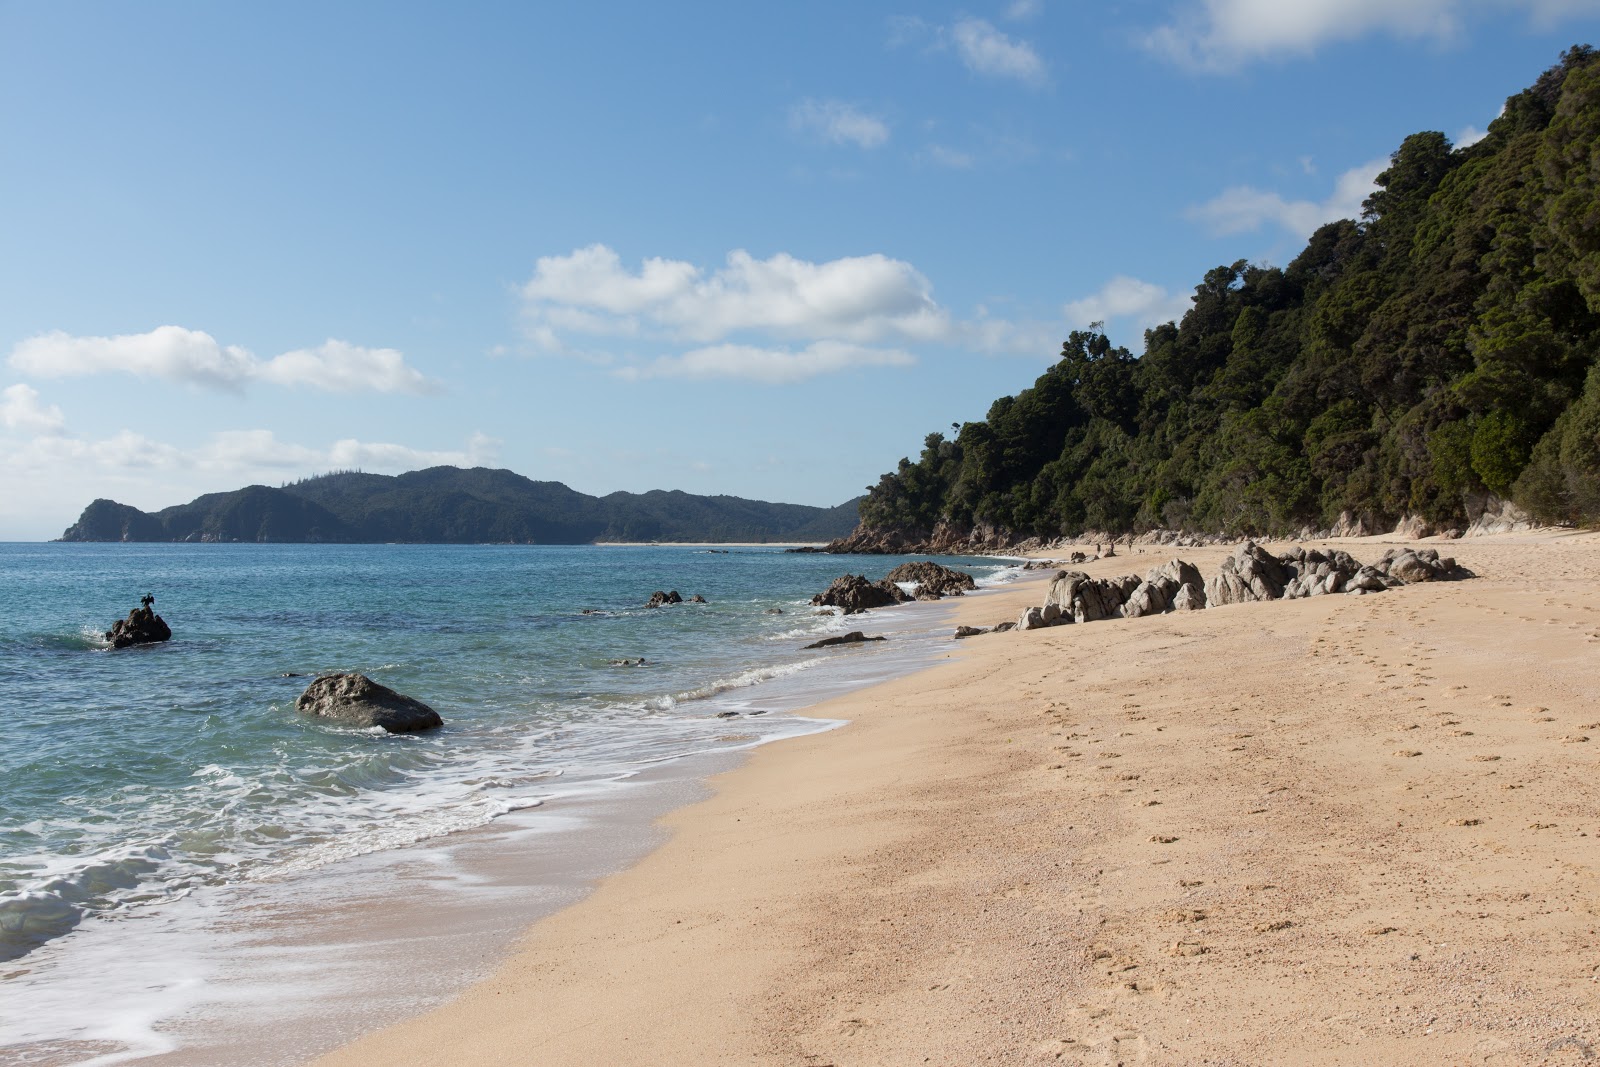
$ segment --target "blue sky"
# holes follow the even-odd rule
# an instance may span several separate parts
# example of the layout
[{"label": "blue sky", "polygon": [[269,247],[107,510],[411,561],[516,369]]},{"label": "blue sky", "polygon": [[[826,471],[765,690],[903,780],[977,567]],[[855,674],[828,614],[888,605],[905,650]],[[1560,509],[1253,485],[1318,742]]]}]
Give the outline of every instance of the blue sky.
[{"label": "blue sky", "polygon": [[1001,0],[963,5],[811,4],[76,3],[0,2],[0,540],[53,538],[99,495],[152,510],[210,492],[351,467],[388,473],[440,463],[497,465],[593,493],[666,487],[829,506],[853,496],[934,430],[975,418],[1051,364],[1067,331],[1097,319],[1137,352],[1143,327],[1177,314],[1207,268],[1242,258],[1283,265],[1318,223],[1356,212],[1378,168],[1406,134],[1432,128],[1468,140],[1573,42],[1600,43],[1600,0]]}]

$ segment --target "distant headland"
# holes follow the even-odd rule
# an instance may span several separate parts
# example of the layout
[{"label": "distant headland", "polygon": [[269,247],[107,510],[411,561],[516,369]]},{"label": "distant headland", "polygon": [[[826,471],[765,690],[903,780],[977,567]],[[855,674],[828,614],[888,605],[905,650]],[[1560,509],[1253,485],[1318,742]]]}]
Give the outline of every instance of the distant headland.
[{"label": "distant headland", "polygon": [[492,543],[582,544],[597,542],[823,542],[847,535],[857,525],[857,500],[826,508],[659,490],[640,494],[617,492],[599,498],[580,493],[559,482],[534,481],[508,470],[442,466],[391,476],[354,472],[326,474],[276,488],[256,484],[229,492],[210,494],[151,513],[107,499],[94,500],[58,540],[74,542]]}]

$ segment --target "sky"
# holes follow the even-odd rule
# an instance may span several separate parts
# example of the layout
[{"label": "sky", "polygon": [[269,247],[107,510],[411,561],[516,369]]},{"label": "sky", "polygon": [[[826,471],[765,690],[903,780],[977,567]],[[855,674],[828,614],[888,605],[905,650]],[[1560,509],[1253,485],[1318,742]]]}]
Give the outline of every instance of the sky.
[{"label": "sky", "polygon": [[1600,43],[1600,0],[979,0],[959,5],[813,1],[807,4],[384,2],[0,2],[0,541],[53,539],[99,496],[151,510],[251,483],[277,485],[336,469],[391,473],[440,464],[499,466],[595,494],[663,488],[831,507],[860,493],[931,433],[977,418],[1054,363],[1067,332],[1096,322],[1137,353],[1146,327],[1181,315],[1204,272],[1224,262],[1288,263],[1320,223],[1357,215],[1377,173],[1405,135],[1433,129],[1466,144],[1572,43]]}]

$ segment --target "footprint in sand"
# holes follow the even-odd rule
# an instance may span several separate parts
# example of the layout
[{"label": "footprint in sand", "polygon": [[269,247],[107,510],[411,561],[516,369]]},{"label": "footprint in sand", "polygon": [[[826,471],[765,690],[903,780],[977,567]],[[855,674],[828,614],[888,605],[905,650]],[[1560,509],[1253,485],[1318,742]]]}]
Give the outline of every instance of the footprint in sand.
[{"label": "footprint in sand", "polygon": [[1254,926],[1255,933],[1268,933],[1279,932],[1289,929],[1294,925],[1292,921],[1288,920],[1276,920],[1272,921],[1259,923]]},{"label": "footprint in sand", "polygon": [[1178,837],[1170,835],[1152,835],[1149,840],[1153,843],[1164,844],[1174,843],[1179,840]]},{"label": "footprint in sand", "polygon": [[1409,758],[1421,756],[1423,752],[1416,750],[1398,750],[1393,753],[1394,757],[1405,758]]},{"label": "footprint in sand", "polygon": [[1447,825],[1453,827],[1471,827],[1481,825],[1482,820],[1478,818],[1456,818],[1449,821]]}]

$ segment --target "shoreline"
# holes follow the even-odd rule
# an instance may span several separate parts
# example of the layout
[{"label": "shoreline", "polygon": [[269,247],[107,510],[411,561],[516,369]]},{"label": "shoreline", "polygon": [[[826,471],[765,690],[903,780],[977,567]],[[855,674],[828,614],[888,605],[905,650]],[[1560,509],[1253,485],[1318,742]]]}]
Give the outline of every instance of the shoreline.
[{"label": "shoreline", "polygon": [[[914,1063],[931,1053],[948,1062],[1136,1062],[1542,1062],[1553,1042],[1600,1043],[1600,1001],[1585,954],[1600,827],[1584,729],[1600,730],[1600,695],[1588,678],[1600,621],[1574,591],[1600,577],[1600,539],[1567,531],[1455,541],[1450,548],[1480,578],[1356,598],[1326,597],[967,639],[941,664],[810,708],[848,726],[763,747],[712,781],[713,795],[663,818],[667,842],[575,904],[533,925],[497,972],[440,1009],[365,1037],[314,1062],[320,1067],[402,1063]],[[1038,583],[1022,581],[986,597],[952,601],[952,623],[990,625],[1037,601]],[[1175,553],[1159,548],[1086,566],[1096,576],[1142,571]],[[1393,538],[1335,539],[1369,563]],[[1209,574],[1226,548],[1178,551]],[[1507,954],[1513,932],[1537,952]]]},{"label": "shoreline", "polygon": [[[133,963],[135,972],[149,975],[155,1012],[138,1003],[103,1004],[115,1013],[83,1040],[40,1038],[11,1049],[39,1064],[140,1062],[156,1067],[227,1062],[293,1063],[449,998],[502,958],[527,924],[585,895],[599,878],[625,868],[660,842],[656,818],[703,795],[706,776],[740,762],[767,740],[834,727],[810,714],[794,714],[836,694],[923,667],[932,653],[921,646],[946,633],[949,600],[851,618],[851,627],[895,634],[894,644],[825,654],[835,662],[707,696],[705,719],[720,707],[777,712],[766,719],[729,718],[718,748],[639,766],[609,788],[595,782],[573,793],[556,782],[539,807],[502,816],[485,825],[258,883],[212,887],[134,923],[99,924],[74,940],[79,958],[115,968],[118,959],[135,960],[159,931],[162,958]],[[22,964],[52,982],[64,980],[85,998],[97,996],[94,975],[56,969],[48,955]],[[413,969],[418,957],[431,964],[407,989],[387,989],[386,973]],[[170,986],[178,974],[178,996],[156,990]]]}]

